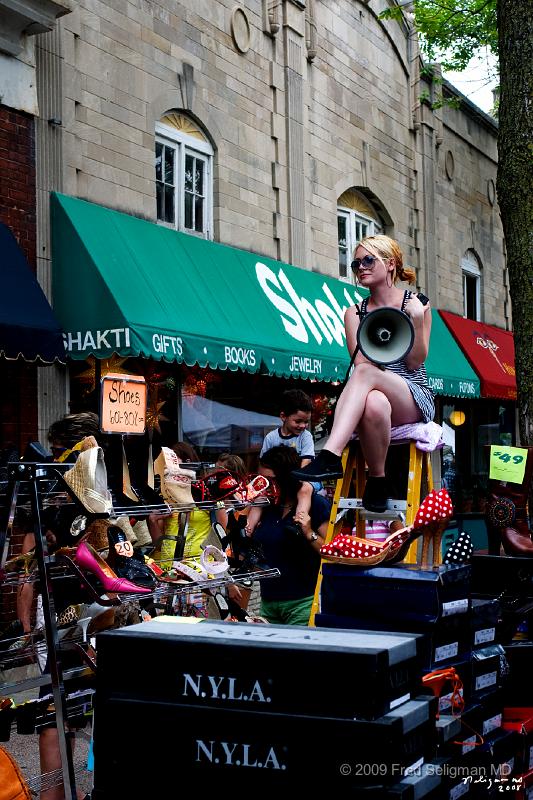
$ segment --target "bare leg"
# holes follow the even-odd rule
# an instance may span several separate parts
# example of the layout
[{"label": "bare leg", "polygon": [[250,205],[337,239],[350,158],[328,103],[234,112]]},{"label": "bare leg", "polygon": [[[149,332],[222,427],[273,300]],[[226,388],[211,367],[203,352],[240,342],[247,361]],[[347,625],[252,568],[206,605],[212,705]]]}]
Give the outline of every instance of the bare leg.
[{"label": "bare leg", "polygon": [[[45,774],[55,770],[61,770],[61,761],[58,738],[58,733],[56,728],[47,728],[42,731],[39,736],[39,742],[40,764],[41,774]],[[40,793],[40,800],[64,800],[65,796],[63,784],[53,787]],[[77,796],[78,800],[83,800],[85,795],[77,789]],[[69,737],[70,746],[74,755],[74,738]]]},{"label": "bare leg", "polygon": [[[34,593],[34,584],[29,582],[23,582],[18,586],[17,593],[17,616],[22,625],[25,634],[30,633],[32,629],[31,616]],[[26,553],[35,546],[35,538],[33,533],[25,534],[22,547],[22,554]]]},{"label": "bare leg", "polygon": [[338,401],[332,431],[324,448],[340,456],[352,434],[358,427],[364,413],[368,395],[373,390],[379,390],[389,401],[391,408],[391,425],[398,425],[419,421],[421,414],[405,381],[399,376],[387,370],[382,370],[372,364],[364,362],[358,365],[345,387]]},{"label": "bare leg", "polygon": [[384,394],[377,390],[373,390],[368,394],[364,412],[358,427],[358,434],[364,456],[371,476],[381,477],[385,475],[385,462],[390,441],[391,427],[391,415],[392,411],[390,402]]}]

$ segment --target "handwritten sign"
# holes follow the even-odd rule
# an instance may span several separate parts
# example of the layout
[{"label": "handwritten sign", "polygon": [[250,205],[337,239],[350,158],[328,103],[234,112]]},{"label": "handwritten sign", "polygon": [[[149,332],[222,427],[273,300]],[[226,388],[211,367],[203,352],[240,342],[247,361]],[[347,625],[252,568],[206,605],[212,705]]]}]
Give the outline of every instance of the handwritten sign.
[{"label": "handwritten sign", "polygon": [[492,479],[521,484],[524,478],[527,455],[527,450],[523,448],[504,446],[492,445],[490,451],[490,457],[489,478]]},{"label": "handwritten sign", "polygon": [[147,395],[145,379],[140,376],[110,373],[101,378],[101,430],[105,433],[134,434],[143,434],[145,430]]}]

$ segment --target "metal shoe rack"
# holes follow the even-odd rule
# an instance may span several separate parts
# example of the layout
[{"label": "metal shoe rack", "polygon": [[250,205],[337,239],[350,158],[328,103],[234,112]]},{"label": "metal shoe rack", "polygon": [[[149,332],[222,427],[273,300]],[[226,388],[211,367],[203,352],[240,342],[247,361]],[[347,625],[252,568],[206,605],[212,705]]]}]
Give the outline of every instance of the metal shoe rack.
[{"label": "metal shoe rack", "polygon": [[[36,677],[13,682],[0,683],[0,696],[7,696],[50,685],[51,693],[42,699],[42,708],[54,709],[43,713],[36,719],[37,724],[56,721],[62,769],[30,778],[28,783],[31,790],[36,792],[63,784],[66,799],[76,800],[76,780],[71,748],[68,743],[67,724],[91,707],[93,689],[67,694],[64,681],[87,677],[94,672],[95,664],[75,636],[69,640],[78,650],[87,665],[65,670],[62,663],[62,646],[57,624],[54,597],[54,582],[75,574],[80,577],[79,569],[69,557],[63,554],[50,554],[42,522],[43,499],[57,498],[59,492],[62,496],[67,488],[62,475],[71,464],[14,462],[8,465],[7,511],[0,527],[0,566],[3,586],[19,586],[21,581],[20,572],[4,572],[10,547],[17,507],[29,507],[34,530],[36,569],[22,580],[29,582],[40,581],[44,622],[44,640],[30,642],[31,653],[35,657],[46,648],[49,672]],[[186,584],[167,583],[158,585],[152,594],[154,601],[170,609],[175,596],[217,589],[235,581],[256,580],[279,576],[276,569],[257,569],[234,577],[225,573],[217,578]],[[84,583],[101,605],[116,606],[127,600],[150,598],[147,594],[122,594],[121,599],[107,600],[101,598],[91,583],[91,577],[83,574]],[[89,515],[82,505],[73,498],[82,515],[94,519],[104,515]],[[21,662],[15,654],[11,662],[3,660],[2,669]]]}]

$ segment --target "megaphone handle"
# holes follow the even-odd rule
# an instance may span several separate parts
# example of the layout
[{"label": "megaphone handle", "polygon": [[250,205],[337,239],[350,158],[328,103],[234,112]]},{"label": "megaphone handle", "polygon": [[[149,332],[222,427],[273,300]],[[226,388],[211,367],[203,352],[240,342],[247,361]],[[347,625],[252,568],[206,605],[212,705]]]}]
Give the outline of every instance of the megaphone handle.
[{"label": "megaphone handle", "polygon": [[424,306],[428,304],[429,300],[429,298],[422,293],[418,293],[417,296],[419,300]]}]

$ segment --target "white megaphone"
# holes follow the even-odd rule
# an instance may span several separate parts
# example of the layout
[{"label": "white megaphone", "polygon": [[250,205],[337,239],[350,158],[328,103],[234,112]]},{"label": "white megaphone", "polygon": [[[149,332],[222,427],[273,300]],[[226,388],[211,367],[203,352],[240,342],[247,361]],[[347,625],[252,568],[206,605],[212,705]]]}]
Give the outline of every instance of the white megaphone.
[{"label": "white megaphone", "polygon": [[412,348],[414,341],[414,328],[410,318],[405,312],[393,307],[382,307],[368,313],[362,318],[357,333],[357,346],[366,359],[380,366],[384,366],[405,358]]}]

